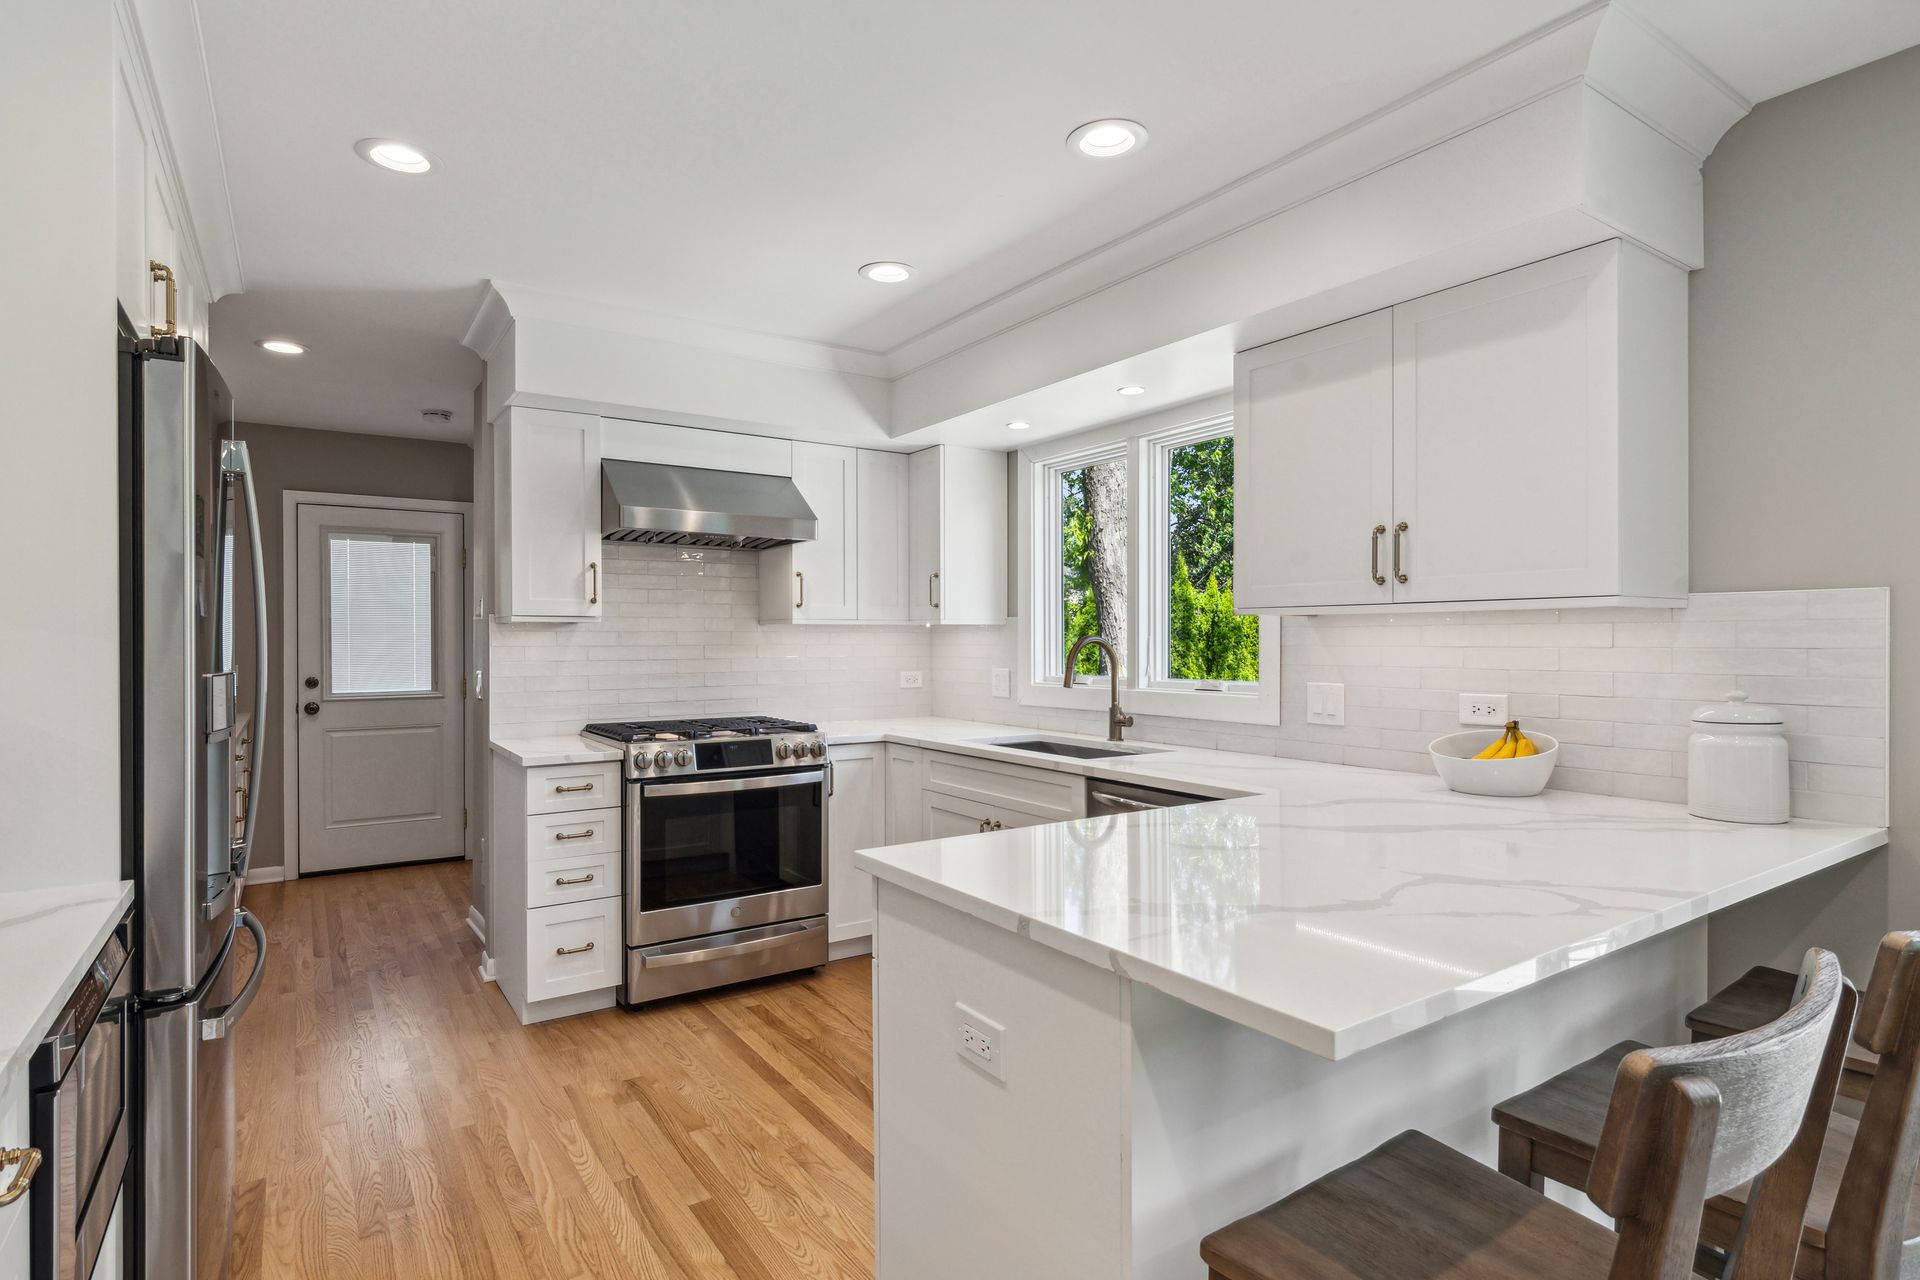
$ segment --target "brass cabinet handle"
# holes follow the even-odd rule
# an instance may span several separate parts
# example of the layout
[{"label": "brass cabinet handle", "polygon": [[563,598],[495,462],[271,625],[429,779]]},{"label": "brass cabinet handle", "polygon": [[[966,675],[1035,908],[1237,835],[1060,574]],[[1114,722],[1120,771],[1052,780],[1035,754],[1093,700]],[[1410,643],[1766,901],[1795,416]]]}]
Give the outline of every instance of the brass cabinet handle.
[{"label": "brass cabinet handle", "polygon": [[564,956],[591,952],[595,947],[595,942],[590,941],[580,946],[571,948],[557,947],[554,952],[558,956]]},{"label": "brass cabinet handle", "polygon": [[797,570],[794,575],[797,583],[797,599],[795,605],[796,610],[803,609],[805,600],[804,585],[804,573]]},{"label": "brass cabinet handle", "polygon": [[43,1159],[42,1153],[37,1147],[0,1149],[0,1168],[15,1165],[19,1167],[10,1184],[0,1194],[0,1207],[11,1205],[25,1195]]},{"label": "brass cabinet handle", "polygon": [[929,607],[936,609],[940,608],[940,603],[936,593],[938,581],[941,575],[937,570],[929,576]]},{"label": "brass cabinet handle", "polygon": [[993,820],[991,824],[991,830],[998,831],[1003,829],[1002,822],[999,820]]},{"label": "brass cabinet handle", "polygon": [[578,832],[555,832],[553,838],[557,841],[567,841],[579,839],[591,838],[595,833],[595,829],[589,828]]},{"label": "brass cabinet handle", "polygon": [[980,819],[978,827],[978,831],[983,833],[989,830],[989,819]]},{"label": "brass cabinet handle", "polygon": [[1370,576],[1376,586],[1386,586],[1387,578],[1380,573],[1379,561],[1380,553],[1380,540],[1388,532],[1386,524],[1377,524],[1371,532],[1370,549]]},{"label": "brass cabinet handle", "polygon": [[600,567],[598,562],[590,562],[589,567],[592,584],[588,604],[596,604],[600,603]]},{"label": "brass cabinet handle", "polygon": [[1393,549],[1392,553],[1393,575],[1396,582],[1404,584],[1409,581],[1408,575],[1402,570],[1402,536],[1408,532],[1409,526],[1407,522],[1401,521],[1394,526]]},{"label": "brass cabinet handle", "polygon": [[595,874],[590,872],[583,876],[571,878],[555,877],[555,886],[570,886],[592,882],[595,878]]},{"label": "brass cabinet handle", "polygon": [[177,281],[171,267],[156,260],[149,260],[150,280],[165,285],[164,324],[150,325],[151,336],[156,338],[177,335]]},{"label": "brass cabinet handle", "polygon": [[585,784],[567,785],[555,785],[554,790],[555,794],[566,794],[590,791],[594,789],[594,784],[590,782]]}]

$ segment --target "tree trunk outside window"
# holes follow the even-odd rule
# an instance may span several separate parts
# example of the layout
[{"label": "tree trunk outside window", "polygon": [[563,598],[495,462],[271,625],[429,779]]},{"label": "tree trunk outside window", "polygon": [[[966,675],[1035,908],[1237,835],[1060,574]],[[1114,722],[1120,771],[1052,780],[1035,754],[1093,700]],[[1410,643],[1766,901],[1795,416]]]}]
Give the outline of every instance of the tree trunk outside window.
[{"label": "tree trunk outside window", "polygon": [[[1127,643],[1127,585],[1128,519],[1127,470],[1124,460],[1115,460],[1086,468],[1086,486],[1089,520],[1089,571],[1100,632],[1119,648]],[[1122,648],[1122,666],[1132,658]]]}]

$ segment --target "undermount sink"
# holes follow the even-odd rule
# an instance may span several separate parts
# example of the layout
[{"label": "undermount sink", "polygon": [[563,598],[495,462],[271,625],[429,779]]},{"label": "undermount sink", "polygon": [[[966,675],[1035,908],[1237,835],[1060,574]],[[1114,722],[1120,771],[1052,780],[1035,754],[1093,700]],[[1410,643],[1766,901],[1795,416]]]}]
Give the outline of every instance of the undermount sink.
[{"label": "undermount sink", "polygon": [[981,744],[1041,754],[1079,759],[1103,759],[1124,756],[1150,754],[1165,749],[1133,747],[1116,744],[1100,744],[1036,737],[980,739]]}]

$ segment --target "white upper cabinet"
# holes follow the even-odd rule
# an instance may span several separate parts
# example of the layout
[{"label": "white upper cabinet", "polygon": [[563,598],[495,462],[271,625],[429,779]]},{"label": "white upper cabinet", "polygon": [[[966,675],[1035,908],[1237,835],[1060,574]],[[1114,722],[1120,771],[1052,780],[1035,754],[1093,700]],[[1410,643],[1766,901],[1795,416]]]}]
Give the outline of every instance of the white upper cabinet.
[{"label": "white upper cabinet", "polygon": [[857,589],[858,615],[862,620],[907,622],[909,615],[908,527],[909,523],[909,455],[871,450],[857,450]]},{"label": "white upper cabinet", "polygon": [[1393,312],[1380,311],[1243,353],[1236,367],[1236,424],[1235,449],[1236,500],[1235,602],[1242,608],[1385,603],[1394,598],[1381,556],[1393,505]]},{"label": "white upper cabinet", "polygon": [[1237,602],[1251,610],[1310,611],[1529,603],[1572,605],[1672,601],[1687,591],[1686,273],[1642,250],[1615,240],[1404,303],[1397,307],[1241,353],[1236,366]]},{"label": "white upper cabinet", "polygon": [[1006,453],[953,446],[938,446],[912,454],[909,465],[908,589],[910,618],[915,621],[976,625],[1003,623],[1007,616],[1007,566],[1008,474]]},{"label": "white upper cabinet", "polygon": [[850,621],[857,617],[857,561],[859,546],[859,511],[857,501],[857,449],[795,441],[792,446],[792,479],[816,517],[816,538],[770,549],[760,555],[761,620],[765,621]]},{"label": "white upper cabinet", "polygon": [[130,50],[123,26],[116,20],[113,119],[116,295],[142,338],[166,321],[166,284],[156,281],[150,263],[161,262],[173,273],[177,333],[205,342],[209,291],[187,249],[189,238],[180,190],[165,160],[155,106],[140,68],[143,60]]},{"label": "white upper cabinet", "polygon": [[509,621],[570,620],[601,616],[605,584],[600,522],[600,436],[597,416],[517,406],[504,412],[494,431],[499,613]]}]

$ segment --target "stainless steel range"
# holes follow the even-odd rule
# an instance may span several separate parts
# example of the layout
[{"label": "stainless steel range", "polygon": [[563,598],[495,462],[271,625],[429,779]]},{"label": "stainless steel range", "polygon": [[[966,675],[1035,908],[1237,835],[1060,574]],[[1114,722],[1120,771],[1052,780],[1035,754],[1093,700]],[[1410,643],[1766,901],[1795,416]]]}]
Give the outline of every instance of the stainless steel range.
[{"label": "stainless steel range", "polygon": [[827,961],[827,801],[832,785],[824,740],[815,725],[758,716],[670,721],[605,723],[586,725],[585,734],[625,744],[625,968],[621,1000],[629,1006],[727,984],[814,967]]}]

